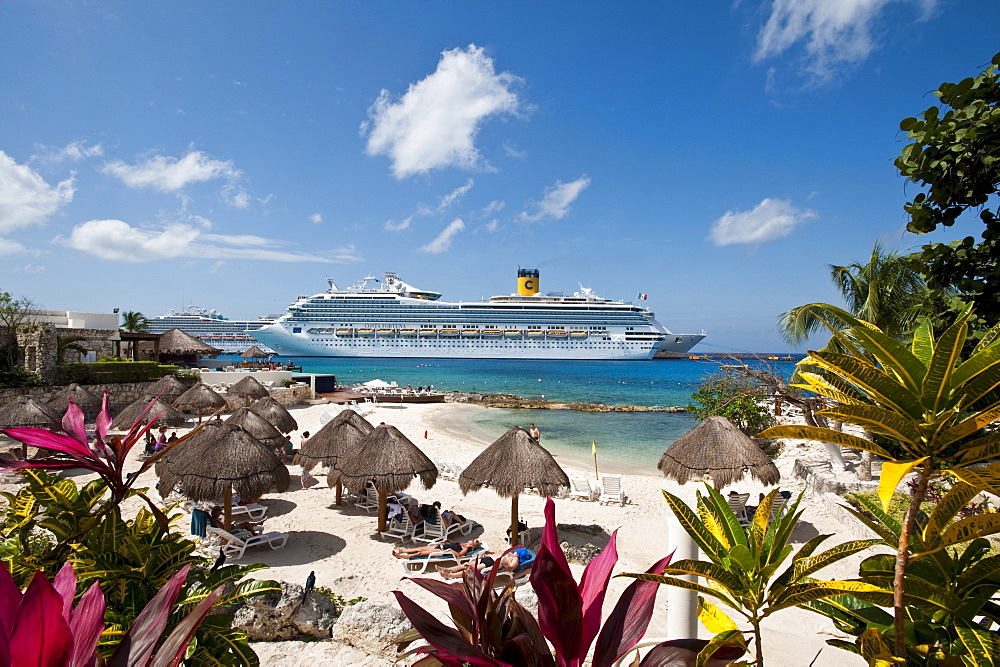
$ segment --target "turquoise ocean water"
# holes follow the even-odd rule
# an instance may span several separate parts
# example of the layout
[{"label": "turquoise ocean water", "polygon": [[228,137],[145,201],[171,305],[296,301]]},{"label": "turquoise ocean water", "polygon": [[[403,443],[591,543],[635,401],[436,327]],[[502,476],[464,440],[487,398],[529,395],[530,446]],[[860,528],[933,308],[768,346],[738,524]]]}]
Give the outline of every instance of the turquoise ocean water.
[{"label": "turquoise ocean water", "polygon": [[[291,358],[307,372],[336,374],[339,384],[352,385],[377,378],[415,387],[431,385],[436,390],[468,392],[503,393],[561,401],[580,401],[613,405],[685,406],[704,377],[718,371],[719,362],[699,360],[616,362],[519,360]],[[597,413],[562,410],[491,409],[469,411],[471,422],[449,423],[447,428],[487,445],[511,426],[535,423],[541,431],[543,445],[569,465],[592,466],[591,441],[597,441],[599,461],[605,460],[607,472],[656,474],[656,463],[666,448],[678,437],[695,425],[693,418],[684,413]],[[790,375],[795,362],[767,362],[784,375]]]}]

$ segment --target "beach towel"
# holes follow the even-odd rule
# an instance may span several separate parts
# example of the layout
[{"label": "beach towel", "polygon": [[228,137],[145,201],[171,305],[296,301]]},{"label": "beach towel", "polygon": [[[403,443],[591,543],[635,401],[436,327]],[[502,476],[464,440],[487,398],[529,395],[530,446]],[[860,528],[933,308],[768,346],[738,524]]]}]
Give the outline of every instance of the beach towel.
[{"label": "beach towel", "polygon": [[207,536],[207,527],[210,520],[209,512],[196,508],[192,510],[191,521],[191,534],[203,538]]}]

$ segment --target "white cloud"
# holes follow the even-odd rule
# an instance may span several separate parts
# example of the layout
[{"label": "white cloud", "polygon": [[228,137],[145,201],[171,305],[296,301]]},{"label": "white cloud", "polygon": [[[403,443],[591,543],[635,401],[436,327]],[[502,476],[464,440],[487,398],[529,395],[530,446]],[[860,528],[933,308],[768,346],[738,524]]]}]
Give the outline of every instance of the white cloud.
[{"label": "white cloud", "polygon": [[450,247],[454,236],[459,232],[465,229],[465,224],[461,219],[457,218],[452,222],[433,240],[427,244],[419,248],[420,251],[432,254],[438,254],[447,251]]},{"label": "white cloud", "polygon": [[400,231],[408,228],[412,220],[413,216],[412,215],[399,222],[391,220],[386,221],[384,228],[388,231]]},{"label": "white cloud", "polygon": [[494,219],[484,225],[486,230],[491,233],[495,232],[498,226],[498,219]]},{"label": "white cloud", "polygon": [[62,148],[57,148],[45,146],[35,146],[41,152],[32,156],[31,160],[51,164],[57,164],[68,160],[75,162],[91,157],[103,156],[103,146],[99,143],[89,147],[82,141],[74,141]]},{"label": "white cloud", "polygon": [[816,80],[820,82],[830,79],[838,66],[854,64],[864,61],[878,45],[872,35],[877,16],[892,2],[904,2],[921,6],[921,19],[930,16],[938,0],[773,0],[768,20],[759,33],[754,61],[758,62],[770,57],[779,55],[801,41],[804,49],[804,69]]},{"label": "white cloud", "polygon": [[361,133],[369,135],[365,151],[370,155],[386,155],[391,160],[393,174],[398,178],[446,167],[481,168],[485,165],[475,144],[476,136],[483,122],[496,115],[517,113],[523,105],[513,88],[521,79],[510,73],[496,73],[492,59],[486,56],[483,49],[473,44],[466,48],[444,51],[435,72],[410,86],[405,94],[395,103],[388,90],[382,90],[377,100],[369,110],[370,119],[361,125]]},{"label": "white cloud", "polygon": [[72,201],[75,191],[71,177],[51,187],[39,174],[25,165],[20,165],[0,149],[0,233],[35,224],[41,224],[62,207]]},{"label": "white cloud", "polygon": [[26,250],[25,246],[18,242],[0,237],[0,256],[15,254],[23,252]]},{"label": "white cloud", "polygon": [[796,208],[787,200],[765,198],[752,211],[728,211],[713,224],[709,237],[714,244],[721,246],[738,243],[747,244],[754,244],[787,236],[803,221],[818,216],[813,210]]},{"label": "white cloud", "polygon": [[183,223],[170,223],[159,229],[140,229],[120,220],[92,220],[74,227],[68,239],[56,239],[65,245],[106,260],[125,262],[147,262],[177,258],[258,260],[284,262],[345,262],[359,259],[351,246],[322,253],[308,253],[276,249],[287,242],[250,235],[223,235],[205,233],[204,227]]},{"label": "white cloud", "polygon": [[222,197],[229,205],[242,210],[249,209],[250,197],[246,190],[240,187],[225,187],[222,192]]},{"label": "white cloud", "polygon": [[554,185],[547,188],[541,201],[532,203],[537,209],[533,214],[523,210],[516,219],[521,222],[534,222],[546,219],[563,219],[569,212],[569,206],[577,199],[581,192],[589,186],[591,179],[585,175],[575,181],[568,183],[557,181]]},{"label": "white cloud", "polygon": [[487,206],[483,208],[481,212],[483,216],[487,216],[493,213],[501,211],[505,206],[505,202],[501,200],[492,200]]},{"label": "white cloud", "polygon": [[323,222],[322,215],[318,212],[310,215],[308,219],[315,224],[320,224]]},{"label": "white cloud", "polygon": [[200,151],[193,151],[179,159],[168,156],[156,155],[139,164],[129,165],[120,160],[108,162],[101,169],[104,173],[117,177],[128,186],[133,188],[150,187],[162,192],[177,192],[190,183],[201,182],[222,178],[232,181],[241,177],[241,172],[233,167],[232,162],[212,159]]},{"label": "white cloud", "polygon": [[442,197],[437,208],[437,211],[442,211],[448,208],[455,203],[461,200],[464,196],[473,186],[474,182],[472,178],[468,178],[465,184],[457,188],[450,193]]}]

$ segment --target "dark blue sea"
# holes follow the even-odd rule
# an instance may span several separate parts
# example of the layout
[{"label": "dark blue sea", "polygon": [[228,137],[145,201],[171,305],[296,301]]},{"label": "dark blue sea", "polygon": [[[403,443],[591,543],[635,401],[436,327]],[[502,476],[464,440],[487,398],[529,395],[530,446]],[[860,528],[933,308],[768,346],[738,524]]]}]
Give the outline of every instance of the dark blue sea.
[{"label": "dark blue sea", "polygon": [[[692,402],[690,396],[708,375],[718,372],[720,363],[733,363],[704,360],[637,361],[491,360],[292,358],[307,373],[335,374],[339,384],[352,385],[378,378],[404,387],[432,386],[436,390],[465,392],[504,393],[562,401],[579,401],[612,405],[685,406]],[[472,423],[465,422],[463,436],[488,444],[511,426],[533,423],[542,431],[542,442],[553,454],[574,465],[592,465],[591,443],[596,441],[599,457],[617,461],[607,471],[656,474],[656,464],[665,449],[678,437],[695,425],[693,418],[684,413],[599,413],[562,410],[493,409],[472,411]],[[793,371],[794,361],[768,361],[775,370],[787,376]]]}]

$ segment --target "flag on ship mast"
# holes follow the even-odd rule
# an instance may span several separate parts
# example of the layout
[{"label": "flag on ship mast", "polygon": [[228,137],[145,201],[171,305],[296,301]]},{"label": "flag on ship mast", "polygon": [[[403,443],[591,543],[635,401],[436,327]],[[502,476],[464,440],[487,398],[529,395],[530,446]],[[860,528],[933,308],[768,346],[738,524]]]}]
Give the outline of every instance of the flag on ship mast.
[{"label": "flag on ship mast", "polygon": [[637,298],[639,300],[647,300],[648,298],[648,294],[639,292],[641,293],[638,293]]}]

